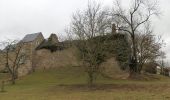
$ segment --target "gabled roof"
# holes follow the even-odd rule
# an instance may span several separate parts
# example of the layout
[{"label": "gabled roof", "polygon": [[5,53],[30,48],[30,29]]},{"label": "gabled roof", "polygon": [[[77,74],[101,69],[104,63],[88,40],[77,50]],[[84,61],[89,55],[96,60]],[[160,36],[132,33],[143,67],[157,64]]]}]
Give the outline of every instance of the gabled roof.
[{"label": "gabled roof", "polygon": [[39,35],[43,35],[42,34],[41,32],[37,32],[39,33],[27,34],[22,40],[22,42],[31,42],[35,40]]}]

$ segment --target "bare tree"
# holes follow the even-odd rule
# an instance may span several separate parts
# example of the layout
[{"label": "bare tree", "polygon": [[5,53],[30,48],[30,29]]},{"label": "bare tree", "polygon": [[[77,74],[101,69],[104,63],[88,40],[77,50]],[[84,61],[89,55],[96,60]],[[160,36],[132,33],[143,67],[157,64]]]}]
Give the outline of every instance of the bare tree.
[{"label": "bare tree", "polygon": [[137,52],[139,72],[141,72],[142,69],[144,64],[147,62],[154,62],[162,56],[165,56],[164,52],[161,50],[164,43],[163,42],[161,38],[161,37],[153,35],[153,32],[151,27],[149,23],[148,22],[142,32],[142,33],[137,35],[137,42],[136,40],[137,46]]},{"label": "bare tree", "polygon": [[5,48],[2,52],[5,59],[5,68],[7,68],[11,76],[11,80],[12,84],[15,84],[15,81],[18,77],[18,68],[19,68],[21,64],[21,60],[26,57],[26,54],[22,52],[22,48],[24,44],[21,42],[15,41],[17,40],[12,41],[8,40],[10,41],[2,42],[2,44]]},{"label": "bare tree", "polygon": [[161,73],[159,74],[165,75],[165,67],[168,67],[168,63],[167,65],[164,60],[165,60],[166,56],[165,57],[165,52],[160,52],[160,55],[157,61],[157,62],[159,65],[161,69]]},{"label": "bare tree", "polygon": [[110,22],[109,18],[106,13],[107,13],[107,10],[103,10],[100,4],[98,4],[95,2],[92,3],[89,3],[87,7],[88,8],[83,11],[78,11],[74,14],[73,15],[71,26],[71,30],[66,32],[70,33],[71,32],[73,37],[77,40],[76,45],[78,49],[80,56],[84,64],[86,72],[88,73],[89,78],[89,84],[92,85],[95,77],[94,78],[95,74],[100,70],[99,66],[104,60],[104,54],[103,49],[105,48],[101,46],[100,41],[100,36],[103,35],[107,34],[110,27]]},{"label": "bare tree", "polygon": [[138,65],[138,59],[139,61],[137,54],[137,49],[136,36],[143,28],[145,23],[149,22],[152,17],[152,16],[159,15],[158,6],[158,5],[157,1],[153,0],[132,0],[131,3],[130,7],[125,9],[121,6],[120,2],[117,0],[117,1],[114,6],[113,9],[112,15],[114,20],[113,21],[117,24],[117,28],[119,31],[123,31],[129,34],[131,43],[132,44],[131,49],[132,53],[131,55],[130,66],[129,64],[130,70],[130,76],[131,76],[138,73],[139,72]]}]

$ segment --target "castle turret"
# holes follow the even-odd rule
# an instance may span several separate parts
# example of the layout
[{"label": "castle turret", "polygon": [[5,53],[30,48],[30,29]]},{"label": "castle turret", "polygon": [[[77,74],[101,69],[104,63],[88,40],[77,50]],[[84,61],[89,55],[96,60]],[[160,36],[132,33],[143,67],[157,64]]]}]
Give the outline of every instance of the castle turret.
[{"label": "castle turret", "polygon": [[59,42],[58,38],[56,34],[52,33],[48,39],[48,41],[53,42],[51,43],[57,44]]}]

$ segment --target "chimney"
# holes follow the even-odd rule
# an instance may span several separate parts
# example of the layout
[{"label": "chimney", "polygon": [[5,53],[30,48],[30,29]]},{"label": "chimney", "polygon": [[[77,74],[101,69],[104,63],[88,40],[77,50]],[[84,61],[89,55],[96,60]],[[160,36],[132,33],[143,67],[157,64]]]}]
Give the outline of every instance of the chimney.
[{"label": "chimney", "polygon": [[116,25],[114,24],[112,24],[112,34],[116,34]]}]

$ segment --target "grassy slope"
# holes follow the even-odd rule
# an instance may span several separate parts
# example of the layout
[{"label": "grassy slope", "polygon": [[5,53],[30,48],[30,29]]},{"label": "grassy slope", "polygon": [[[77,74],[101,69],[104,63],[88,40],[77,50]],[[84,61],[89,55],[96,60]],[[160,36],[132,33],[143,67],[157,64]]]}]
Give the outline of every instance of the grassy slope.
[{"label": "grassy slope", "polygon": [[62,68],[54,70],[42,71],[38,71],[32,74],[25,77],[21,78],[17,81],[16,85],[7,85],[5,88],[7,92],[1,93],[0,94],[0,100],[169,100],[170,98],[170,84],[169,86],[170,80],[167,78],[163,78],[163,76],[161,81],[141,81],[119,80],[114,80],[106,78],[99,76],[96,81],[97,85],[93,89],[89,89],[85,84],[86,84],[87,77],[85,73],[81,71],[81,68],[75,67],[71,67],[69,68]]}]

